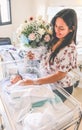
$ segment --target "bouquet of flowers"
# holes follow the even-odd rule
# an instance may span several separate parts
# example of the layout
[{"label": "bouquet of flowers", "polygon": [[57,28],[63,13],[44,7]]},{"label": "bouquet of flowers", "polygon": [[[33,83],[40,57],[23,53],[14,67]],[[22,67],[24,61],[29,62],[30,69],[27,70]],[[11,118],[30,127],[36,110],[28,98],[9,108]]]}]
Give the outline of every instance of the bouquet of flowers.
[{"label": "bouquet of flowers", "polygon": [[17,29],[16,33],[17,37],[20,42],[21,43],[26,46],[30,46],[35,48],[39,46],[46,46],[48,42],[50,42],[52,31],[51,32],[51,27],[49,23],[43,20],[41,16],[40,16],[36,19],[35,19],[32,17],[31,17],[27,20],[23,23],[25,24],[21,24],[19,28]]}]

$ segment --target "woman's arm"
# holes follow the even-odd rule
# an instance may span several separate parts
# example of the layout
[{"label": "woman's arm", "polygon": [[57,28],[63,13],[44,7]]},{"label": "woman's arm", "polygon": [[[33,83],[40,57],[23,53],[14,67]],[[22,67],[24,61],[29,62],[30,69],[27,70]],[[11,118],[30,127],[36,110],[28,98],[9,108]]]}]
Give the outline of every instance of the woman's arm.
[{"label": "woman's arm", "polygon": [[55,74],[50,75],[43,78],[40,78],[33,81],[37,83],[35,84],[41,84],[54,83],[58,81],[59,80],[60,80],[65,77],[67,73],[65,72],[59,72],[61,71],[58,72]]},{"label": "woman's arm", "polygon": [[35,85],[48,84],[57,82],[57,81],[62,79],[63,78],[64,78],[67,73],[65,72],[59,72],[61,71],[58,72],[55,74],[50,75],[45,77],[32,80],[33,79],[25,79],[20,81],[22,82],[19,82],[19,85],[24,85],[22,86],[29,85]]}]

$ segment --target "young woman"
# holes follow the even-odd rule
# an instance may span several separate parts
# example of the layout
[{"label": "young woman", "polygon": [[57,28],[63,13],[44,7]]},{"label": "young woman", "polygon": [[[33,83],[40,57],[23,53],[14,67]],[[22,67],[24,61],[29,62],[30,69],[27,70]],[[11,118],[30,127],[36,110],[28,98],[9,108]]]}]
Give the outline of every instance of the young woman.
[{"label": "young woman", "polygon": [[19,85],[35,85],[48,84],[52,83],[54,84],[52,88],[53,92],[54,90],[54,86],[60,86],[64,88],[65,90],[71,94],[72,94],[73,88],[72,80],[71,79],[69,73],[71,70],[77,68],[77,56],[76,45],[76,41],[77,23],[77,17],[76,12],[72,9],[67,8],[69,9],[64,9],[57,13],[53,18],[51,22],[52,27],[53,29],[53,33],[51,42],[49,43],[47,53],[42,57],[41,64],[45,71],[45,76],[34,80],[28,79],[24,79],[20,80],[21,79],[19,75],[19,79],[16,75],[16,77],[10,80],[12,84],[17,82],[19,80]]}]

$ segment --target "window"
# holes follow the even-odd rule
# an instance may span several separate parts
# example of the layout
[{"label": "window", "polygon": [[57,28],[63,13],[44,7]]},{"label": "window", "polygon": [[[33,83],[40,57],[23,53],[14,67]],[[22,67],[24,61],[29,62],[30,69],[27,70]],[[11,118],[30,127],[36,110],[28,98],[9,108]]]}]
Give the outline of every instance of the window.
[{"label": "window", "polygon": [[10,2],[12,1],[8,0],[0,0],[0,26],[3,25],[11,24],[11,3]]}]

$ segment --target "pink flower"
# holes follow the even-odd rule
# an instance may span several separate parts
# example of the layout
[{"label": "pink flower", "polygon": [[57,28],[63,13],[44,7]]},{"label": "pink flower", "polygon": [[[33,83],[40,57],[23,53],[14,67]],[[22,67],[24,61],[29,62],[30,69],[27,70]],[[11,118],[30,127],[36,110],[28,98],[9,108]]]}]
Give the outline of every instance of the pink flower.
[{"label": "pink flower", "polygon": [[28,36],[29,40],[33,41],[37,38],[36,37],[34,33],[30,33],[32,34],[28,34],[30,35]]},{"label": "pink flower", "polygon": [[45,42],[49,42],[50,40],[50,35],[46,34],[44,38]]},{"label": "pink flower", "polygon": [[31,18],[28,20],[33,21],[33,17],[29,17]]}]

